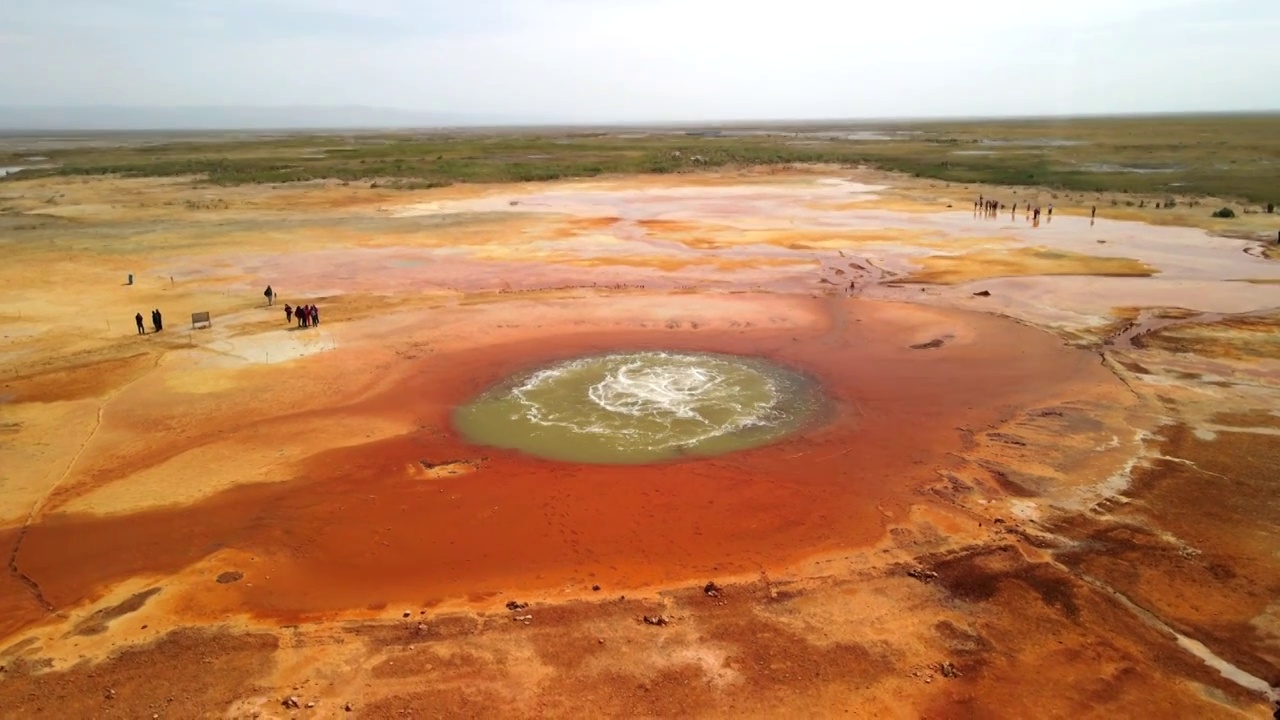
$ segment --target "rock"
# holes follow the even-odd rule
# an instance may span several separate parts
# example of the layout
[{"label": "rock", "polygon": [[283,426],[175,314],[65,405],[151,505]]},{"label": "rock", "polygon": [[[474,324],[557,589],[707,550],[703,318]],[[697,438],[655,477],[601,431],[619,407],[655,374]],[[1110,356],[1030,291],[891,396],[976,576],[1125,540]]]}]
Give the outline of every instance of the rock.
[{"label": "rock", "polygon": [[914,344],[909,347],[914,350],[933,349],[942,347],[946,342],[940,338],[936,338],[927,342]]},{"label": "rock", "polygon": [[405,618],[409,618],[411,615],[411,613],[407,611],[402,613],[402,617]]},{"label": "rock", "polygon": [[928,583],[937,578],[938,573],[920,568],[912,568],[906,572],[909,576],[921,581],[921,582]]},{"label": "rock", "polygon": [[110,688],[107,688],[104,693],[104,698],[108,700],[114,699],[116,694],[114,690]]},{"label": "rock", "polygon": [[513,621],[529,623],[533,619],[532,615],[522,615],[520,616],[513,616]]},{"label": "rock", "polygon": [[593,585],[592,586],[592,591],[598,592],[601,590],[601,586],[597,584]]},{"label": "rock", "polygon": [[304,706],[309,709],[314,708],[316,704],[315,702],[309,702]]},{"label": "rock", "polygon": [[301,706],[300,702],[296,696],[289,696],[284,699],[281,704],[287,709],[299,709]]},{"label": "rock", "polygon": [[220,584],[227,584],[237,582],[243,578],[243,573],[239,571],[227,571],[217,575],[216,582]]},{"label": "rock", "polygon": [[987,297],[991,296],[990,291],[984,290],[977,292],[973,293],[974,296]]},{"label": "rock", "polygon": [[958,678],[962,674],[949,662],[944,662],[939,664],[937,668],[939,673],[945,677],[950,678]]},{"label": "rock", "polygon": [[344,711],[347,712],[351,712],[355,709],[352,703],[348,702],[343,707]]},{"label": "rock", "polygon": [[508,610],[513,612],[523,610],[527,608],[529,604],[520,602],[513,600],[507,602],[505,606]]},{"label": "rock", "polygon": [[422,622],[417,625],[417,631],[420,633],[424,633],[428,631],[428,626]]},{"label": "rock", "polygon": [[704,594],[710,597],[719,597],[721,594],[721,588],[713,582],[708,582],[703,589]]},{"label": "rock", "polygon": [[664,626],[668,625],[669,621],[667,617],[663,615],[652,616],[646,615],[642,619],[645,624],[656,626]]},{"label": "rock", "polygon": [[598,638],[597,642],[602,645],[605,644],[605,639],[603,638]]}]

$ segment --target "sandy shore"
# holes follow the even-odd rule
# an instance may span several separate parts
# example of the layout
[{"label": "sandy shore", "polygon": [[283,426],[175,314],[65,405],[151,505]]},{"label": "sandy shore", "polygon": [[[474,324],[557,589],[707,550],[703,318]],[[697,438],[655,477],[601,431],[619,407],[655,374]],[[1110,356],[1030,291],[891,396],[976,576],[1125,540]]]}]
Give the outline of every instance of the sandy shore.
[{"label": "sandy shore", "polygon": [[[1058,217],[1035,228],[1020,216],[974,217],[969,189],[883,175],[813,170],[391,192],[337,185],[192,189],[185,180],[57,179],[8,183],[0,336],[0,536],[11,557],[0,595],[0,705],[15,717],[57,711],[70,716],[290,716],[289,695],[320,716],[486,715],[574,714],[585,705],[611,715],[841,714],[847,707],[875,717],[1080,715],[1267,716],[1280,675],[1280,532],[1270,475],[1280,457],[1279,265],[1254,242],[1127,217],[1090,219],[1065,197]],[[563,358],[617,348],[667,348],[761,355],[812,375],[831,398],[831,411],[804,432],[757,450],[654,466],[576,466],[468,444],[450,425],[452,409],[512,372]],[[285,324],[282,303],[317,303],[323,324],[308,330]],[[138,337],[132,315],[163,310],[166,330]],[[211,311],[213,327],[192,331],[187,317]],[[266,308],[260,292],[270,283],[282,306]]]}]

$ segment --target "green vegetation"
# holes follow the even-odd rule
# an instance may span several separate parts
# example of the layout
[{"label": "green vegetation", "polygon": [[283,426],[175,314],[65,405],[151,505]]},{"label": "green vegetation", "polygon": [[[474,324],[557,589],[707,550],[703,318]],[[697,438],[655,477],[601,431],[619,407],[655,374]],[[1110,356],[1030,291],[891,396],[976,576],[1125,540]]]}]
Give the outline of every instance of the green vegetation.
[{"label": "green vegetation", "polygon": [[[1252,116],[1125,118],[915,124],[772,126],[697,132],[658,130],[627,132],[565,129],[489,131],[302,134],[244,139],[243,133],[222,141],[141,143],[42,151],[57,167],[27,170],[12,179],[42,175],[194,176],[215,184],[282,183],[321,179],[375,182],[388,187],[421,188],[456,183],[518,182],[619,173],[672,173],[719,167],[819,163],[873,166],[951,182],[1044,186],[1061,190],[1225,197],[1259,205],[1280,200],[1280,115]],[[0,165],[21,165],[21,153],[0,154]]]}]

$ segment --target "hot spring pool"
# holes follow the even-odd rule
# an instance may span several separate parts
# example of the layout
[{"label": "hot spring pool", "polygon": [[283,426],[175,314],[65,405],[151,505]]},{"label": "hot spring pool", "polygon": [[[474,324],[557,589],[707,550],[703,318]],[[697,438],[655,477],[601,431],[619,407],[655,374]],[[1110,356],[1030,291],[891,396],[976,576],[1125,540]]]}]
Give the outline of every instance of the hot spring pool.
[{"label": "hot spring pool", "polygon": [[768,444],[803,427],[821,409],[822,396],[816,383],[800,373],[759,358],[697,352],[639,351],[595,355],[564,361],[507,379],[455,411],[455,427],[473,443],[519,450],[549,459],[594,463],[641,463],[725,453]]}]

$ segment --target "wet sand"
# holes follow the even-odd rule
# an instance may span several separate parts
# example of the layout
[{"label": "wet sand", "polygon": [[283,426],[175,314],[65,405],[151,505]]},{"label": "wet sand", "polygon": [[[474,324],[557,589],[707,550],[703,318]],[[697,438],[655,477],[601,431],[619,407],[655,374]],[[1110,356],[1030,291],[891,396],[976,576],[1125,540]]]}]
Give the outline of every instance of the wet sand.
[{"label": "wet sand", "polygon": [[[924,187],[900,177],[819,170],[400,192],[333,186],[219,189],[213,211],[183,210],[184,183],[112,179],[15,183],[24,226],[4,279],[0,467],[6,468],[0,539],[12,552],[0,609],[0,703],[23,716],[57,707],[71,714],[247,715],[279,712],[284,695],[304,693],[330,716],[351,701],[358,714],[567,714],[587,703],[607,714],[820,714],[856,704],[879,716],[1143,715],[1186,717],[1268,715],[1280,638],[1269,577],[1280,577],[1266,474],[1280,440],[1275,280],[1280,268],[1251,242],[1133,221],[1062,216],[1039,227],[961,213],[968,189]],[[510,373],[583,353],[646,348],[738,353],[768,358],[812,375],[832,398],[830,412],[803,432],[754,451],[647,466],[576,466],[468,444],[449,425],[452,409]],[[259,296],[268,281],[289,301],[319,304],[322,326],[298,330]],[[129,680],[152,665],[191,669],[167,694]],[[129,318],[141,308],[163,307],[167,330],[137,338]],[[226,649],[228,669],[208,672],[204,645]],[[186,330],[184,313],[212,310],[213,328]],[[115,679],[110,698],[88,672]],[[1221,527],[1250,527],[1247,541]]]}]

